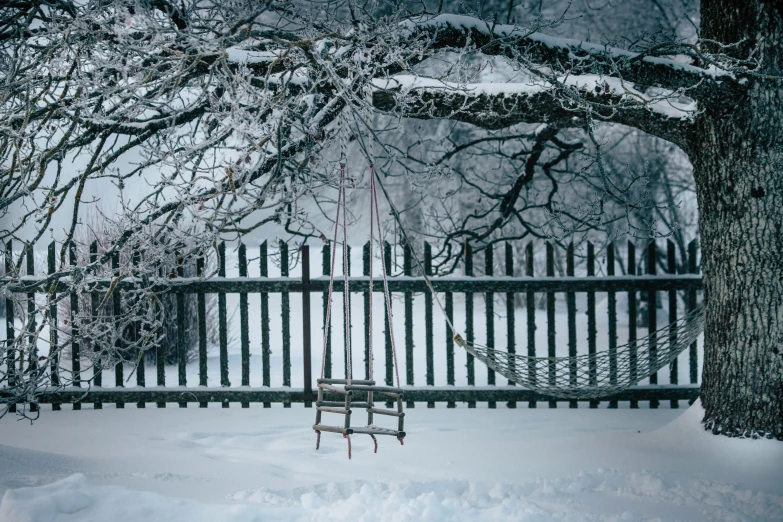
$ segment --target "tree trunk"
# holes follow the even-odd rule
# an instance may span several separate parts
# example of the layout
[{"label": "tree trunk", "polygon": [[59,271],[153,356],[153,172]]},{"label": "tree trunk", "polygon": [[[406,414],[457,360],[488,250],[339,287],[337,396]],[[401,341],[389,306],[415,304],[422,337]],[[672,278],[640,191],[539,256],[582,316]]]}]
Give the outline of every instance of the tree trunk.
[{"label": "tree trunk", "polygon": [[[715,433],[729,436],[783,438],[783,81],[759,79],[734,101],[717,100],[699,117],[689,150],[697,183],[705,285],[706,314],[702,401],[706,410],[704,426]],[[763,34],[766,40],[760,44],[763,70],[780,75],[783,44],[783,14],[778,7],[758,1],[731,2],[703,0],[703,37],[729,43]]]}]

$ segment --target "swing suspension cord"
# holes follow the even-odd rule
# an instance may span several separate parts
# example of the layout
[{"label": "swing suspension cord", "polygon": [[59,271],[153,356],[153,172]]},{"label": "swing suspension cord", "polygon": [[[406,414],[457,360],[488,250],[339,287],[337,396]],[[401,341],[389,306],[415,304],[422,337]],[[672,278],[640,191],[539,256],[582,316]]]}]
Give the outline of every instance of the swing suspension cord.
[{"label": "swing suspension cord", "polygon": [[345,163],[341,161],[337,206],[337,212],[335,220],[334,230],[333,247],[331,253],[330,276],[329,282],[328,295],[323,343],[321,371],[321,380],[325,375],[325,370],[326,352],[329,333],[331,314],[336,252],[337,240],[340,217],[340,208],[343,203],[344,191],[345,167]]},{"label": "swing suspension cord", "polygon": [[390,293],[388,288],[387,271],[380,226],[380,220],[375,182],[376,177],[374,166],[371,162],[369,166],[370,172],[370,195],[371,199],[374,203],[375,217],[378,234],[378,241],[380,253],[382,269],[384,290],[384,298],[388,320],[389,330],[393,359],[393,363],[397,387],[400,387],[399,367],[398,366],[395,341],[392,325],[392,317]]},{"label": "swing suspension cord", "polygon": [[[331,255],[330,273],[328,294],[323,345],[321,371],[321,378],[324,379],[328,330],[331,318],[332,302],[338,229],[342,226],[344,279],[344,319],[346,370],[346,381],[350,386],[352,377],[352,362],[350,328],[350,300],[348,270],[347,228],[345,178],[345,171],[346,165],[344,161],[340,163],[340,174],[333,244]],[[386,272],[387,268],[383,252],[383,246],[374,166],[371,162],[369,166],[370,172],[370,248],[374,246],[377,232],[377,240],[381,254],[381,265],[383,278],[384,298],[389,327],[389,332],[397,387],[401,387],[392,318],[391,301]],[[368,341],[368,379],[373,379],[373,347],[372,334],[373,308],[372,303],[373,281],[373,257],[370,251],[369,268],[369,290],[370,302],[369,311],[370,333]]]}]

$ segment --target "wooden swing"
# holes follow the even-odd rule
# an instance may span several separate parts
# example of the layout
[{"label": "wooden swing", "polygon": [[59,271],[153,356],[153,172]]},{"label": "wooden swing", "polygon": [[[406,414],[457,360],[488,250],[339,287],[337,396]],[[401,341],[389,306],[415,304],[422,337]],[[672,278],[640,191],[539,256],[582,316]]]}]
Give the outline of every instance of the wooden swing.
[{"label": "wooden swing", "polygon": [[[375,453],[379,447],[375,435],[388,435],[396,437],[402,445],[405,435],[404,428],[403,393],[400,384],[392,323],[391,305],[382,246],[381,232],[376,190],[374,166],[370,163],[370,261],[369,292],[372,297],[373,286],[372,266],[373,262],[372,249],[375,243],[375,229],[377,228],[382,267],[385,299],[397,387],[379,386],[372,380],[373,366],[372,334],[370,330],[368,352],[369,379],[363,380],[352,379],[351,346],[349,321],[350,313],[349,283],[347,273],[344,269],[344,317],[346,372],[345,379],[325,379],[324,374],[328,333],[328,325],[324,330],[321,376],[317,381],[316,419],[313,428],[317,435],[316,451],[320,446],[321,432],[341,433],[348,443],[348,457],[351,458],[351,434],[368,434],[373,440]],[[332,297],[335,268],[335,257],[338,231],[342,218],[343,242],[343,264],[347,267],[347,241],[345,179],[345,163],[341,161],[337,211],[331,259],[329,286],[325,324],[330,325]],[[397,429],[379,427],[374,424],[374,415],[397,417]],[[375,393],[396,400],[396,409],[375,408]],[[366,410],[367,422],[365,426],[351,426],[353,408]],[[345,416],[342,425],[322,425],[322,413],[338,414]],[[324,392],[343,396],[343,400],[324,400]],[[372,298],[370,296],[369,321],[372,326]]]}]

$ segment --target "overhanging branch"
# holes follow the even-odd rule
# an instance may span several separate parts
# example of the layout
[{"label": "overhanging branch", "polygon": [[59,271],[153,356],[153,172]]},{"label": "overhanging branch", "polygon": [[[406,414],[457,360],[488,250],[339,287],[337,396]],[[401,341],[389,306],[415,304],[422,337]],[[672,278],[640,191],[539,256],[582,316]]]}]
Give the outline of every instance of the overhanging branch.
[{"label": "overhanging branch", "polygon": [[[688,96],[698,100],[716,99],[742,87],[736,78],[728,71],[719,69],[714,66],[703,68],[651,54],[639,53],[567,38],[557,38],[511,25],[493,24],[473,17],[454,15],[440,15],[412,18],[401,23],[409,40],[424,40],[427,48],[437,50],[474,48],[486,56],[501,56],[513,60],[548,68],[560,74],[564,73],[579,74],[588,73],[614,77],[640,85],[659,87],[674,91],[679,89],[686,90]],[[681,45],[679,50],[682,55],[691,55],[695,52],[693,46]],[[666,54],[672,54],[673,50],[667,47]]]},{"label": "overhanging branch", "polygon": [[685,135],[692,124],[685,111],[666,111],[653,105],[631,100],[615,91],[597,93],[592,89],[555,85],[548,88],[532,88],[511,84],[495,84],[469,85],[456,88],[440,82],[440,87],[425,79],[424,86],[403,89],[402,82],[383,81],[390,88],[377,88],[373,94],[373,107],[386,112],[419,119],[448,119],[457,120],[490,130],[498,130],[522,123],[546,123],[559,128],[585,128],[590,119],[628,125],[681,146],[685,139]]}]

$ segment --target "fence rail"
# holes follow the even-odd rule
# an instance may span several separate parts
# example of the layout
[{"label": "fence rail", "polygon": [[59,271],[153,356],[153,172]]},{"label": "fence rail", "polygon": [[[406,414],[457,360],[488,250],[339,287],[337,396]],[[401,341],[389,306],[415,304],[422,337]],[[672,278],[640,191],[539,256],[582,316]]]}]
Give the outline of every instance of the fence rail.
[{"label": "fence rail", "polygon": [[[311,294],[321,294],[325,310],[331,245],[322,247],[322,276],[310,277],[310,247],[302,246],[299,254],[301,277],[289,277],[288,244],[279,243],[281,277],[268,277],[268,246],[265,241],[258,250],[259,277],[248,277],[247,247],[240,244],[238,252],[239,277],[226,277],[225,243],[218,245],[217,276],[204,279],[205,259],[195,259],[197,277],[184,277],[183,260],[172,277],[144,281],[144,287],[153,291],[166,291],[175,294],[177,332],[185,332],[184,295],[194,294],[198,300],[198,386],[188,387],[185,335],[177,334],[177,387],[167,387],[163,347],[157,346],[155,386],[148,386],[143,364],[136,369],[136,387],[124,388],[123,364],[114,366],[115,388],[102,388],[102,374],[112,369],[93,365],[91,378],[87,378],[79,358],[89,356],[89,339],[80,339],[78,331],[72,332],[71,387],[58,387],[58,367],[51,367],[52,390],[41,393],[39,403],[52,403],[57,410],[65,402],[78,409],[81,403],[113,403],[117,405],[156,403],[159,408],[175,401],[182,408],[193,402],[204,408],[211,402],[227,407],[234,401],[247,408],[250,402],[290,404],[294,402],[313,403]],[[566,276],[555,276],[555,245],[546,243],[546,276],[536,277],[533,243],[517,251],[507,242],[502,256],[505,275],[496,276],[493,249],[484,251],[483,275],[475,276],[473,253],[469,247],[463,253],[464,275],[432,277],[432,287],[441,294],[447,316],[454,318],[454,294],[464,295],[465,335],[469,342],[476,341],[474,295],[485,295],[485,345],[513,353],[518,351],[515,329],[516,320],[526,321],[528,338],[519,351],[531,357],[544,355],[536,344],[535,296],[542,293],[546,298],[547,335],[546,356],[557,354],[555,302],[558,294],[565,294],[569,356],[577,355],[576,293],[586,293],[587,337],[588,354],[597,352],[596,292],[607,294],[608,350],[617,350],[617,293],[628,293],[628,343],[637,341],[638,303],[643,298],[647,304],[646,331],[658,329],[656,312],[659,292],[666,292],[670,324],[678,320],[678,292],[685,297],[684,313],[693,309],[701,286],[695,241],[689,244],[687,257],[680,265],[690,273],[677,273],[675,247],[670,241],[662,253],[652,241],[638,260],[633,242],[626,247],[627,275],[617,275],[616,247],[610,244],[606,251],[604,276],[596,276],[596,258],[593,244],[587,244],[585,276],[575,277],[576,258],[573,245],[565,249]],[[524,401],[531,407],[546,401],[551,408],[564,401],[507,383],[497,383],[495,373],[487,368],[487,386],[476,386],[476,363],[468,353],[465,367],[468,386],[455,386],[454,342],[448,334],[445,342],[446,386],[435,386],[435,347],[433,329],[433,299],[423,278],[413,275],[412,250],[403,246],[402,274],[392,274],[391,247],[384,249],[391,293],[403,294],[404,336],[400,360],[405,362],[404,387],[409,408],[422,401],[432,408],[436,402],[446,402],[450,408],[463,401],[473,408],[480,401],[492,407],[504,400],[510,408]],[[632,408],[647,400],[654,409],[664,399],[676,408],[679,400],[693,401],[698,395],[698,353],[695,343],[689,350],[688,384],[680,384],[676,359],[670,367],[670,383],[659,386],[656,374],[649,377],[650,386],[636,386],[601,401],[613,408],[621,401],[630,401]],[[27,248],[26,275],[1,279],[8,291],[27,295],[29,313],[35,313],[34,293],[69,291],[69,280],[63,277],[54,286],[46,276],[35,276],[32,252]],[[218,294],[220,388],[207,388],[207,344],[205,295]],[[226,294],[239,294],[239,325],[241,356],[241,388],[230,387],[228,357],[228,319]],[[271,388],[269,294],[280,294],[282,329],[282,388]],[[301,294],[302,331],[294,335],[302,354],[303,388],[291,388],[291,294]],[[369,247],[364,246],[363,276],[349,276],[350,292],[363,294],[365,374],[368,378],[369,308]],[[94,315],[98,295],[111,290],[115,311],[121,308],[121,294],[142,282],[131,277],[120,280],[105,277],[88,279]],[[250,388],[250,321],[260,320],[262,387]],[[413,295],[424,293],[424,342],[414,343]],[[506,346],[500,346],[495,337],[495,295],[505,296]],[[414,384],[414,349],[424,346],[426,371],[425,386]],[[385,382],[392,386],[391,343],[388,321],[384,330]],[[324,373],[328,379],[334,370],[331,325],[322,325],[328,329]],[[261,294],[261,309],[259,318],[249,317],[248,294]],[[21,334],[7,301],[6,328],[8,339]],[[50,343],[55,351],[58,345],[57,310],[52,306]],[[432,249],[424,244],[424,271],[432,275]],[[55,273],[54,243],[48,249],[48,274]],[[6,274],[13,272],[11,243],[6,244]],[[515,307],[516,294],[525,296],[526,313]],[[514,260],[523,258],[524,276],[515,275]],[[70,314],[78,314],[79,298],[70,296]],[[334,291],[343,292],[343,281],[335,278]],[[90,260],[97,259],[97,243],[90,247]],[[644,263],[646,274],[637,274],[637,261]],[[24,360],[8,360],[24,371]],[[372,291],[383,292],[383,286],[376,281]],[[666,266],[666,274],[656,274],[658,265]],[[112,270],[118,270],[118,259],[112,258]],[[76,256],[71,249],[70,263],[76,265]],[[572,408],[578,405],[576,400],[566,400]],[[11,394],[0,388],[0,398]],[[598,407],[599,401],[591,400],[590,407]]]}]

